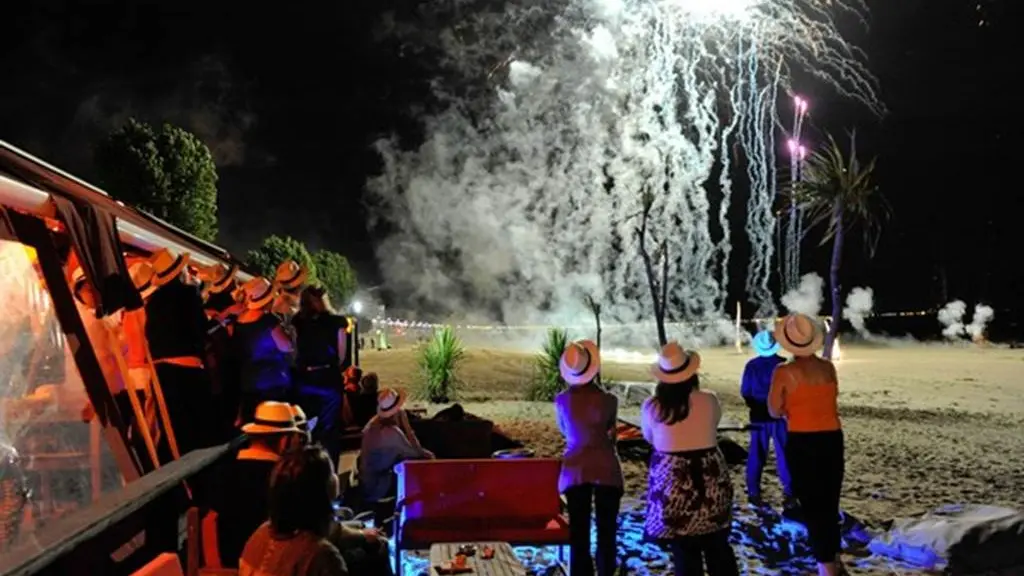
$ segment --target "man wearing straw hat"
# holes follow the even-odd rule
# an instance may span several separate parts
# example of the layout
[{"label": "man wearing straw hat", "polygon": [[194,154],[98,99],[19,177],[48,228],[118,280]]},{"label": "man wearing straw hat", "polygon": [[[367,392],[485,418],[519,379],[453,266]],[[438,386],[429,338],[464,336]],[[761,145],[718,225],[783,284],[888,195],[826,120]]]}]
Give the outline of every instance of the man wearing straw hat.
[{"label": "man wearing straw hat", "polygon": [[190,260],[187,252],[175,255],[165,248],[151,255],[149,263],[153,270],[151,285],[153,292],[145,302],[146,322],[146,337],[158,384],[164,398],[171,423],[171,430],[177,442],[178,452],[182,455],[194,449],[212,444],[212,390],[204,362],[207,321],[199,288],[183,281],[184,270]]},{"label": "man wearing straw hat", "polygon": [[266,520],[268,508],[268,491],[271,473],[275,465],[285,451],[298,444],[303,433],[296,423],[292,406],[284,402],[268,401],[256,406],[253,419],[241,428],[248,437],[250,445],[239,451],[236,458],[221,477],[223,483],[219,488],[217,531],[222,563],[226,566],[235,567],[249,536]]},{"label": "man wearing straw hat", "polygon": [[762,330],[752,339],[752,347],[757,355],[746,363],[741,380],[741,395],[749,408],[750,434],[750,446],[746,468],[746,480],[748,500],[754,506],[764,505],[761,495],[761,479],[771,445],[774,444],[778,475],[783,487],[785,499],[784,507],[788,508],[793,506],[790,478],[784,454],[786,435],[786,424],[784,420],[773,418],[768,411],[767,402],[773,373],[776,367],[786,361],[778,354],[780,347],[770,331]]},{"label": "man wearing straw hat", "polygon": [[360,483],[365,501],[374,508],[375,526],[379,529],[390,530],[389,521],[394,512],[393,505],[389,506],[386,502],[396,494],[397,486],[393,470],[396,465],[406,460],[432,459],[435,455],[413,443],[402,430],[401,413],[407,398],[406,390],[385,388],[378,391],[377,414],[364,429],[362,439],[358,466]]}]

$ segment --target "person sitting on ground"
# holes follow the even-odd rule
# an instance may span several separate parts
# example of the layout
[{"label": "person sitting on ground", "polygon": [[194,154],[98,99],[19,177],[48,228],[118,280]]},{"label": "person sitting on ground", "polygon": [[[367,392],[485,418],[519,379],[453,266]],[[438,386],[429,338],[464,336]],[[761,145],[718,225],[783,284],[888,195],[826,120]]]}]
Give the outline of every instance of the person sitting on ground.
[{"label": "person sitting on ground", "polygon": [[392,501],[397,492],[394,467],[405,460],[432,459],[434,454],[410,441],[402,425],[403,406],[407,397],[406,390],[385,388],[378,393],[377,414],[363,430],[358,468],[360,484],[364,501],[374,509],[375,525],[379,528],[391,529],[389,521],[394,513]]},{"label": "person sitting on ground", "polygon": [[346,527],[335,521],[333,505],[339,490],[334,467],[328,455],[320,446],[314,445],[295,449],[284,454],[273,468],[270,479],[267,515],[270,519],[258,526],[246,542],[239,564],[239,576],[345,576],[349,575],[390,576],[392,572],[386,542],[374,530],[358,530]]},{"label": "person sitting on ground", "polygon": [[772,378],[767,404],[770,414],[776,418],[784,418],[787,426],[786,459],[791,474],[794,494],[798,501],[806,525],[813,554],[821,576],[832,576],[842,573],[840,558],[841,540],[839,520],[841,491],[845,468],[843,432],[838,414],[838,377],[834,364],[815,355],[823,343],[822,331],[813,319],[803,314],[791,314],[776,325],[774,337],[784,349],[793,354],[793,360],[777,367]]},{"label": "person sitting on ground", "polygon": [[560,373],[569,388],[557,395],[554,401],[557,425],[567,441],[559,481],[559,491],[566,495],[568,510],[570,534],[570,573],[574,576],[591,576],[594,572],[594,560],[591,556],[591,509],[595,509],[597,533],[597,576],[612,576],[617,568],[617,520],[624,483],[623,475],[615,444],[618,402],[616,397],[602,390],[595,381],[600,371],[599,351],[594,341],[585,340],[567,345],[560,361]]},{"label": "person sitting on ground", "polygon": [[241,428],[248,437],[249,445],[238,452],[236,459],[230,463],[222,478],[219,501],[216,506],[219,548],[223,566],[235,567],[246,541],[256,528],[267,519],[267,489],[273,469],[283,453],[298,443],[302,433],[296,425],[291,406],[282,402],[268,401],[260,404],[256,407],[254,420]]},{"label": "person sitting on ground", "polygon": [[770,449],[770,444],[774,443],[778,477],[782,485],[785,499],[784,508],[788,509],[794,507],[790,478],[785,458],[786,424],[784,420],[772,417],[768,410],[767,401],[773,373],[777,366],[786,361],[778,354],[780,348],[770,331],[760,331],[753,339],[752,346],[757,356],[746,363],[741,380],[741,395],[749,408],[750,434],[750,445],[746,468],[746,483],[748,500],[753,505],[759,507],[765,505],[761,496],[761,479]]},{"label": "person sitting on ground", "polygon": [[704,563],[710,576],[738,576],[737,560],[729,541],[732,516],[733,488],[726,461],[717,444],[717,428],[721,418],[721,407],[716,394],[699,389],[700,354],[683,349],[677,342],[670,342],[661,351],[658,363],[651,368],[657,383],[654,396],[645,401],[641,410],[641,426],[644,437],[652,446],[644,533],[647,540],[668,544],[671,548],[676,574],[704,574]]}]

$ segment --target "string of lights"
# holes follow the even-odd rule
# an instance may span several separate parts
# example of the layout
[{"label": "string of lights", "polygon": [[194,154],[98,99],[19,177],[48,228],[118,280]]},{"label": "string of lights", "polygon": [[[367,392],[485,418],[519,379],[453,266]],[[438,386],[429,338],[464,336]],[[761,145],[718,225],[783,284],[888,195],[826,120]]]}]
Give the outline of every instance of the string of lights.
[{"label": "string of lights", "polygon": [[[448,326],[461,330],[507,331],[520,331],[543,330],[553,327],[551,325],[539,324],[510,325],[498,324],[485,325],[477,324],[438,323],[392,318],[382,318],[378,317],[371,320],[375,328],[394,327],[409,329],[430,329]],[[927,310],[886,312],[869,314],[865,317],[872,318],[915,317],[932,316],[938,312],[934,309]],[[607,330],[649,327],[656,324],[653,321],[617,324],[602,324],[602,329]],[[701,326],[707,326],[714,323],[709,321],[701,322],[667,322],[666,327]],[[759,325],[771,322],[776,318],[753,318],[741,319],[741,324],[748,325]],[[564,328],[590,328],[591,323],[568,326]],[[818,319],[831,321],[831,316],[820,316]]]}]

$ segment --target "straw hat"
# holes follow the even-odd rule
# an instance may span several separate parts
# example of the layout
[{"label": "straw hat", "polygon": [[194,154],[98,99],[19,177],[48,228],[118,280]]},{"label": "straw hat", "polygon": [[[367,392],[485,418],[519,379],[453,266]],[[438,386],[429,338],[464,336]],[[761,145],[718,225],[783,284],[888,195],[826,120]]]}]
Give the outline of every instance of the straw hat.
[{"label": "straw hat", "polygon": [[208,266],[199,270],[198,276],[206,285],[208,293],[213,294],[217,294],[223,292],[231,287],[235,275],[239,270],[238,265],[233,265],[229,268],[219,263]]},{"label": "straw hat", "polygon": [[308,276],[308,271],[293,260],[287,260],[278,266],[275,274],[274,283],[286,290],[294,290],[302,286],[305,282]]},{"label": "straw hat", "polygon": [[147,299],[156,289],[152,282],[154,275],[154,271],[152,265],[145,261],[135,261],[128,268],[129,275],[135,287],[143,300]]},{"label": "straw hat", "polygon": [[659,354],[658,363],[651,366],[651,373],[658,382],[669,384],[682,383],[694,376],[700,368],[701,356],[695,351],[685,350],[678,342],[673,341],[664,346]]},{"label": "straw hat", "polygon": [[377,411],[378,416],[384,418],[390,417],[398,413],[405,404],[407,397],[407,392],[403,389],[384,388],[379,391],[377,397],[378,406]]},{"label": "straw hat", "polygon": [[593,381],[600,370],[600,357],[597,345],[592,340],[582,340],[577,342],[570,343],[564,350],[559,363],[559,367],[562,378],[570,385],[582,385]]},{"label": "straw hat", "polygon": [[256,277],[245,283],[242,287],[246,307],[251,310],[257,310],[262,309],[273,302],[275,295],[274,287],[266,278],[260,277]]},{"label": "straw hat", "polygon": [[297,404],[291,404],[290,406],[292,414],[296,427],[305,432],[308,428],[308,421],[304,410]]},{"label": "straw hat", "polygon": [[762,330],[752,338],[752,347],[758,356],[772,356],[777,354],[780,349],[780,345],[775,339],[770,331],[766,330]]},{"label": "straw hat", "polygon": [[777,323],[774,330],[774,338],[784,349],[796,356],[809,356],[814,354],[823,347],[823,334],[816,321],[803,313],[792,313]]},{"label": "straw hat", "polygon": [[287,433],[297,433],[302,431],[297,427],[291,405],[283,402],[266,401],[259,404],[255,411],[253,421],[244,425],[241,430],[247,435],[257,435]]},{"label": "straw hat", "polygon": [[164,285],[179,276],[189,261],[190,257],[189,253],[181,253],[175,257],[168,249],[164,248],[154,252],[149,261],[153,270],[153,274],[152,283],[154,287],[159,287]]}]

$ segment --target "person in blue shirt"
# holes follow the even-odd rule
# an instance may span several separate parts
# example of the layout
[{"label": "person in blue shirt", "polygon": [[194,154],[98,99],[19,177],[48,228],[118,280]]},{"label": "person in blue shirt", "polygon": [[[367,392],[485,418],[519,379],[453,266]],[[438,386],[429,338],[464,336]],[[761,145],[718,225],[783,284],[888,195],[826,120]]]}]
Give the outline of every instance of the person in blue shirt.
[{"label": "person in blue shirt", "polygon": [[757,356],[748,361],[744,369],[741,381],[741,394],[749,408],[750,432],[750,444],[746,472],[747,495],[751,504],[759,506],[764,504],[761,495],[761,479],[770,449],[770,444],[774,443],[778,474],[783,487],[785,498],[784,506],[789,507],[794,504],[792,496],[790,479],[784,455],[784,448],[786,440],[786,424],[784,420],[773,418],[768,411],[767,402],[773,374],[776,367],[786,361],[778,354],[780,347],[770,331],[762,330],[753,338],[752,346]]}]

